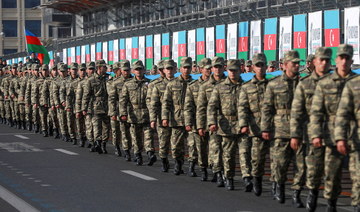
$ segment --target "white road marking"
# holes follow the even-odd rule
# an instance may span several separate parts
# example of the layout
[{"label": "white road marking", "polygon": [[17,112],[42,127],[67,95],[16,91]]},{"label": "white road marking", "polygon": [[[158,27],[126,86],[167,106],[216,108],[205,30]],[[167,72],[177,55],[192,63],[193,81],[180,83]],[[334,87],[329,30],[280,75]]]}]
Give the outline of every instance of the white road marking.
[{"label": "white road marking", "polygon": [[19,171],[15,173],[21,174],[24,172],[21,171]]},{"label": "white road marking", "polygon": [[23,139],[30,139],[28,137],[21,135],[13,135],[16,137]]},{"label": "white road marking", "polygon": [[20,211],[35,212],[41,212],[23,200],[0,185],[0,198],[1,198],[7,202],[15,208]]},{"label": "white road marking", "polygon": [[[0,133],[0,136],[4,136],[13,135],[18,135],[18,133]],[[34,134],[36,133],[20,133],[23,135],[29,135]]]},{"label": "white road marking", "polygon": [[[13,142],[11,143],[0,143],[0,148],[7,150],[7,151],[12,153],[25,152],[41,152],[42,150],[25,143],[21,142]],[[5,163],[4,163],[1,165],[9,165]]]},{"label": "white road marking", "polygon": [[158,180],[149,176],[147,176],[137,172],[129,170],[121,170],[122,172],[136,177],[140,178],[144,180],[153,181]]},{"label": "white road marking", "polygon": [[32,176],[29,174],[22,174],[22,176],[26,177],[27,176]]},{"label": "white road marking", "polygon": [[77,155],[79,154],[63,149],[54,149],[54,150],[70,155]]},{"label": "white road marking", "polygon": [[42,182],[42,180],[34,180],[34,182],[38,183]]},{"label": "white road marking", "polygon": [[41,184],[42,187],[50,187],[52,185],[46,184]]}]

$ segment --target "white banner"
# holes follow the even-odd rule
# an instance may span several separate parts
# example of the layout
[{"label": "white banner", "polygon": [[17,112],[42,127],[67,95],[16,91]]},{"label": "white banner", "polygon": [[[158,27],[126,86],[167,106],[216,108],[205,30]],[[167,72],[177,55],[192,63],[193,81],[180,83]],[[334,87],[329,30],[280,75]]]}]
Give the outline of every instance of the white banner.
[{"label": "white banner", "polygon": [[283,58],[285,52],[292,50],[292,16],[287,16],[289,17],[281,17],[280,19],[279,38],[279,58]]},{"label": "white banner", "polygon": [[95,61],[96,59],[96,44],[91,44],[90,52],[91,56],[91,61]]},{"label": "white banner", "polygon": [[84,45],[82,46],[81,47],[81,63],[86,63],[86,46]]},{"label": "white banner", "polygon": [[158,34],[154,35],[154,63],[157,64],[161,59],[161,34]]},{"label": "white banner", "polygon": [[130,61],[131,64],[132,58],[132,38],[130,37],[131,38],[126,38],[125,47],[126,45],[126,59]]},{"label": "white banner", "polygon": [[308,16],[308,54],[314,54],[316,49],[322,46],[322,11],[317,11],[319,12],[309,13]]},{"label": "white banner", "polygon": [[354,64],[360,64],[359,43],[360,43],[359,36],[359,25],[360,21],[359,20],[360,14],[359,16],[360,7],[353,7],[351,8],[345,8],[344,13],[344,39],[345,43],[352,45],[354,49],[353,56]]},{"label": "white banner", "polygon": [[102,49],[103,47],[102,51],[103,55],[103,58],[107,64],[108,62],[108,42],[103,42]]},{"label": "white banner", "polygon": [[227,59],[236,59],[237,57],[237,33],[238,29],[237,27],[237,23],[233,23],[228,25],[227,36]]},{"label": "white banner", "polygon": [[113,50],[113,62],[115,63],[119,61],[119,41],[117,38],[115,41],[114,39],[113,45],[114,43]]},{"label": "white banner", "polygon": [[139,39],[139,61],[140,59],[143,63],[145,67],[145,61],[146,63],[145,58],[145,36],[140,36]]},{"label": "white banner", "polygon": [[77,48],[73,47],[71,49],[71,62],[76,62],[76,49]]},{"label": "white banner", "polygon": [[261,45],[262,47],[262,42],[261,24],[261,20],[256,20],[258,21],[251,21],[250,32],[250,56],[252,57],[254,54],[262,52]]},{"label": "white banner", "polygon": [[196,30],[189,30],[188,33],[188,57],[190,57],[194,60],[196,60]]},{"label": "white banner", "polygon": [[177,64],[178,60],[178,32],[174,32],[173,34],[172,41],[172,57],[173,59]]},{"label": "white banner", "polygon": [[210,28],[206,28],[206,57],[211,58],[213,58],[215,55],[215,31],[214,27],[208,27]]},{"label": "white banner", "polygon": [[67,48],[63,49],[63,51],[62,57],[63,55],[62,60],[63,63],[67,63]]}]

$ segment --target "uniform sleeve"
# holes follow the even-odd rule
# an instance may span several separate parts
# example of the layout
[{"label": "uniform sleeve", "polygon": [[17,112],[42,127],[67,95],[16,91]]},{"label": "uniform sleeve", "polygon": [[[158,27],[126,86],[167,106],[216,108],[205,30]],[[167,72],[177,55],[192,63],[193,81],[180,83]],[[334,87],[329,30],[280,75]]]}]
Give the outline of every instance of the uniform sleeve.
[{"label": "uniform sleeve", "polygon": [[205,86],[200,86],[200,87],[197,100],[196,120],[196,125],[198,129],[207,129],[206,122],[207,105],[208,101],[207,100]]},{"label": "uniform sleeve", "polygon": [[151,97],[152,91],[154,88],[155,83],[153,82],[149,84],[148,87],[147,93],[146,96],[146,104],[148,108],[149,112],[151,109]]},{"label": "uniform sleeve", "polygon": [[292,138],[301,138],[303,137],[304,123],[305,119],[303,118],[307,116],[306,112],[305,101],[306,101],[305,97],[304,88],[303,84],[300,82],[295,91],[295,93],[291,108],[290,130],[291,139]]},{"label": "uniform sleeve", "polygon": [[85,84],[83,92],[82,103],[82,111],[88,111],[89,109],[90,99],[92,94],[91,89],[91,83],[89,79]]},{"label": "uniform sleeve", "polygon": [[130,104],[130,99],[128,89],[126,83],[125,83],[122,89],[122,93],[119,101],[119,108],[120,116],[128,116],[128,112],[127,110],[129,102]]},{"label": "uniform sleeve", "polygon": [[273,114],[275,110],[274,97],[274,95],[272,87],[270,83],[269,84],[266,89],[264,97],[262,112],[261,117],[261,131],[264,132],[270,132],[273,124],[272,122],[274,114]]},{"label": "uniform sleeve", "polygon": [[190,86],[188,86],[186,92],[184,106],[184,118],[185,126],[194,126],[195,122],[194,118],[195,114],[194,113],[196,110],[195,106],[195,102],[193,94]]},{"label": "uniform sleeve", "polygon": [[248,96],[245,89],[243,88],[242,88],[239,95],[238,109],[238,113],[239,125],[240,129],[243,127],[248,127],[249,125],[250,106],[249,104],[248,97]]},{"label": "uniform sleeve", "polygon": [[108,116],[113,117],[111,116],[116,116],[117,114],[116,106],[117,102],[117,94],[115,88],[116,87],[112,84],[108,83],[107,85],[108,93]]},{"label": "uniform sleeve", "polygon": [[31,104],[31,84],[30,79],[27,83],[25,94],[25,103],[27,104]]},{"label": "uniform sleeve", "polygon": [[350,87],[349,88],[349,83],[347,83],[344,88],[342,94],[340,102],[337,111],[336,115],[335,130],[335,141],[344,140],[348,140],[349,131],[350,127],[350,121],[355,119],[353,112],[354,110],[354,96]]},{"label": "uniform sleeve", "polygon": [[66,102],[67,98],[66,100],[66,91],[67,83],[63,82],[63,84],[62,82],[59,90],[59,95],[60,103]]},{"label": "uniform sleeve", "polygon": [[170,82],[166,87],[164,94],[162,105],[161,116],[161,120],[170,120],[170,108],[173,103],[172,98],[172,92],[170,88],[171,84]]},{"label": "uniform sleeve", "polygon": [[217,85],[211,95],[210,99],[208,103],[207,111],[206,115],[207,113],[207,126],[214,125],[218,125],[217,120],[217,112],[220,108],[220,98],[218,86]]},{"label": "uniform sleeve", "polygon": [[83,88],[81,81],[79,84],[78,82],[77,89],[75,100],[75,111],[76,113],[80,113],[81,112],[82,104]]},{"label": "uniform sleeve", "polygon": [[316,87],[312,103],[310,115],[310,137],[311,139],[318,138],[322,138],[323,132],[323,126],[326,109],[325,110],[324,97],[324,93],[321,85],[319,83]]},{"label": "uniform sleeve", "polygon": [[36,80],[35,82],[32,82],[31,93],[31,104],[38,104],[37,100],[38,94],[37,96],[38,91],[37,93],[38,86],[37,88]]},{"label": "uniform sleeve", "polygon": [[152,90],[151,97],[149,113],[150,118],[150,122],[156,122],[157,120],[158,114],[159,116],[161,112],[160,110],[161,106],[160,97],[160,92],[158,88],[156,87],[155,86]]}]

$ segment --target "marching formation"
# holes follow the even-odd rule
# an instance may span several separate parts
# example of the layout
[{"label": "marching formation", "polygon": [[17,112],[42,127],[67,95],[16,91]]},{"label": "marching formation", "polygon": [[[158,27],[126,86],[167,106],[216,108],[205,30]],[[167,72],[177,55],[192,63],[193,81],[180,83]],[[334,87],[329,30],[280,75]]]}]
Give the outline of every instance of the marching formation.
[{"label": "marching formation", "polygon": [[[345,157],[349,156],[349,168],[352,180],[352,204],[356,212],[360,210],[360,77],[351,71],[353,47],[343,43],[336,52],[324,47],[317,48],[315,55],[309,55],[306,69],[300,71],[300,59],[298,51],[288,51],[280,62],[283,75],[268,79],[265,73],[275,71],[276,61],[268,61],[263,53],[255,54],[251,61],[232,59],[225,61],[223,57],[204,58],[196,66],[190,57],[183,57],[180,62],[180,76],[174,78],[178,65],[171,59],[161,61],[156,65],[160,77],[151,81],[146,77],[143,63],[139,60],[131,64],[127,60],[115,63],[111,68],[115,75],[111,77],[107,74],[109,68],[104,60],[82,64],[72,63],[68,65],[60,63],[50,69],[48,65],[39,65],[35,59],[22,65],[15,64],[0,70],[0,122],[20,129],[42,133],[44,137],[52,136],[82,147],[87,146],[92,153],[107,154],[107,140],[112,140],[116,155],[125,157],[125,161],[135,161],[136,165],[143,165],[143,151],[147,154],[147,165],[152,166],[158,159],[155,153],[157,149],[164,173],[170,169],[169,156],[175,160],[174,175],[184,174],[185,150],[188,150],[189,176],[196,177],[195,165],[201,169],[201,181],[208,181],[208,168],[213,172],[212,181],[219,187],[225,187],[229,190],[234,190],[236,158],[238,152],[245,192],[254,192],[256,196],[261,196],[266,154],[270,153],[272,194],[279,203],[285,203],[285,184],[289,165],[293,161],[296,168],[294,179],[291,186],[293,207],[306,207],[308,211],[315,211],[321,183],[324,182],[324,196],[327,201],[327,211],[336,211],[337,200],[341,192],[342,167]],[[254,77],[245,83],[239,75],[244,72],[254,72]],[[299,196],[306,185],[309,191],[305,206]],[[336,70],[330,70],[331,54],[336,54]],[[201,76],[195,81],[191,74],[198,68]],[[156,137],[160,146],[153,145]]]}]

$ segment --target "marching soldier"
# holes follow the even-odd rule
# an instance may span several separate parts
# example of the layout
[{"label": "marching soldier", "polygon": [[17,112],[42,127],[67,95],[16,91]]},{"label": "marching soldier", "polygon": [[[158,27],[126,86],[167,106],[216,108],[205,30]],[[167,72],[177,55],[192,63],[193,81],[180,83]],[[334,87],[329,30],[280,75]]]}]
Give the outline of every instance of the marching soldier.
[{"label": "marching soldier", "polygon": [[7,76],[3,74],[5,73],[4,72],[2,68],[0,68],[0,123],[5,123],[5,116],[4,99],[4,91],[2,85],[2,83],[3,79]]},{"label": "marching soldier", "polygon": [[25,95],[27,80],[27,67],[23,65],[22,70],[19,80],[19,84],[18,99],[19,110],[20,124],[22,129],[25,130],[26,128],[26,118],[25,101]]},{"label": "marching soldier", "polygon": [[36,87],[36,93],[37,91],[39,97],[36,98],[36,103],[39,108],[40,117],[41,121],[42,132],[44,137],[48,137],[49,127],[49,119],[48,114],[49,116],[50,95],[50,82],[51,84],[49,77],[49,68],[47,64],[43,64],[41,67],[41,71],[39,79],[37,80]]},{"label": "marching soldier", "polygon": [[79,146],[84,148],[86,141],[86,130],[85,117],[81,112],[81,103],[83,92],[83,85],[85,81],[86,71],[87,67],[85,63],[82,63],[79,68],[77,84],[75,90],[76,90],[74,99],[72,99],[73,103],[73,110],[75,114],[76,118],[76,128],[78,136],[79,136],[80,142]]},{"label": "marching soldier", "polygon": [[[55,65],[54,65],[51,70],[50,78],[49,93],[50,102],[49,109],[49,117],[51,124],[53,128],[53,135],[55,139],[56,139],[60,138],[60,134],[59,130],[60,128],[59,124],[59,120],[57,111],[54,99],[54,95],[53,91],[55,86],[56,86],[58,80],[60,79],[58,75],[58,67]],[[49,133],[51,136],[51,131]]]},{"label": "marching soldier", "polygon": [[11,73],[12,75],[10,79],[9,85],[10,105],[11,110],[12,114],[13,122],[15,127],[16,128],[20,129],[19,117],[18,98],[19,87],[20,87],[19,83],[18,68],[20,67],[16,63],[12,65],[12,69]]},{"label": "marching soldier", "polygon": [[315,55],[311,54],[309,54],[306,60],[306,68],[300,71],[299,73],[301,74],[305,74],[309,75],[314,71],[315,67],[314,63]]},{"label": "marching soldier", "polygon": [[252,71],[252,63],[253,65],[252,60],[247,60],[245,63],[245,73],[251,73]]},{"label": "marching soldier", "polygon": [[38,84],[40,75],[39,73],[40,69],[40,65],[38,64],[33,64],[33,69],[34,79],[30,82],[31,84],[31,99],[32,113],[32,117],[34,129],[35,134],[40,132],[41,119],[40,121],[40,109],[39,105],[38,98],[40,94],[39,87],[40,85]]}]

